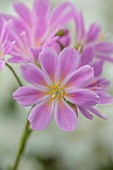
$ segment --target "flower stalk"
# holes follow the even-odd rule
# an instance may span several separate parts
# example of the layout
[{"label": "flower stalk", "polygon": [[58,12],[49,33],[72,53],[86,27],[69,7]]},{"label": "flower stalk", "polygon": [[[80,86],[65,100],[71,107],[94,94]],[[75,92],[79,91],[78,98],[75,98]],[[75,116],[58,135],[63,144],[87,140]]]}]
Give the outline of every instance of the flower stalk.
[{"label": "flower stalk", "polygon": [[18,150],[16,159],[13,167],[12,170],[17,170],[18,168],[18,166],[20,162],[25,149],[26,144],[29,138],[32,131],[29,126],[29,122],[27,121],[24,132],[23,133],[20,143],[19,149]]},{"label": "flower stalk", "polygon": [[[29,126],[29,121],[27,120],[23,134],[21,139],[20,142],[19,148],[17,154],[14,164],[13,168],[10,169],[13,170],[17,170],[23,154],[25,149],[26,144],[28,140],[28,138],[29,138],[32,131]],[[23,86],[19,78],[18,77],[18,76],[12,67],[7,63],[6,64],[6,65],[11,71],[15,77],[20,87]]]},{"label": "flower stalk", "polygon": [[7,63],[6,64],[6,65],[11,71],[15,77],[19,85],[19,86],[23,86],[21,82],[13,68]]}]

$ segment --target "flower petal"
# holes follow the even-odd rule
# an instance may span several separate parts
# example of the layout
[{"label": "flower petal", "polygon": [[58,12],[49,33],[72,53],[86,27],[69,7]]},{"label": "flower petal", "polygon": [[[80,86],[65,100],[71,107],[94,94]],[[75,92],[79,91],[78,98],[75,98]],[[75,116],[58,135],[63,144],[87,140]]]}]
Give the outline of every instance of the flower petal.
[{"label": "flower petal", "polygon": [[2,17],[7,21],[13,19],[14,19],[17,18],[12,15],[4,13],[1,13]]},{"label": "flower petal", "polygon": [[101,43],[97,43],[95,46],[95,50],[94,48],[95,52],[95,56],[100,58],[104,60],[106,60],[110,62],[113,62],[113,57],[112,59],[113,51],[113,43],[107,42],[99,42]]},{"label": "flower petal", "polygon": [[78,31],[79,35],[79,39],[82,39],[84,35],[85,31],[85,29],[84,24],[85,26],[84,21],[83,13],[81,11],[79,14],[79,20],[78,18],[79,24],[79,33]]},{"label": "flower petal", "polygon": [[[18,38],[19,39],[21,34],[23,33],[21,32],[26,32],[27,35],[29,35],[29,28],[27,24],[25,24],[25,21],[24,21],[19,18],[14,18],[13,21],[14,25],[13,23],[13,27],[15,32],[12,32],[12,34],[14,37],[15,38],[15,36],[17,36],[16,40]],[[30,20],[29,21],[30,23]],[[31,27],[30,28],[31,30]],[[15,33],[16,31],[16,34]],[[27,38],[28,38],[28,37],[27,36]],[[15,40],[15,39],[14,39],[14,40]]]},{"label": "flower petal", "polygon": [[1,41],[2,43],[6,42],[7,38],[8,38],[9,32],[10,32],[13,21],[12,20],[8,20],[10,21],[7,21],[2,32],[1,37]]},{"label": "flower petal", "polygon": [[59,100],[55,105],[55,119],[58,126],[63,130],[67,131],[71,131],[75,130],[75,129],[77,126],[77,120],[78,122],[77,117],[77,115],[74,111],[65,101],[61,100]]},{"label": "flower petal", "polygon": [[46,98],[47,98],[46,92],[45,92],[41,90],[39,90],[33,87],[25,86],[23,87],[21,87],[16,90],[13,94],[13,98],[16,100],[17,100],[18,103],[23,106],[31,106],[41,101],[42,101]]},{"label": "flower petal", "polygon": [[[92,89],[96,87],[104,91],[107,91],[109,89],[110,85],[110,81],[109,81],[105,78],[97,77],[99,78],[95,78],[86,88]],[[98,92],[98,91],[97,90],[97,92]]]},{"label": "flower petal", "polygon": [[44,70],[42,71],[46,73],[44,74],[48,74],[47,75],[50,79],[52,81],[56,80],[55,79],[55,75],[57,63],[58,57],[57,53],[52,49],[48,47],[46,48],[40,53],[39,58],[42,70]]},{"label": "flower petal", "polygon": [[64,80],[67,76],[68,75],[75,71],[79,63],[80,59],[80,57],[78,53],[74,48],[68,47],[64,49],[59,55],[58,64],[56,74],[56,79],[57,81],[61,81],[61,83],[63,79]]},{"label": "flower petal", "polygon": [[109,54],[113,54],[113,43],[109,42],[100,42],[96,44],[95,46],[95,50],[98,54],[99,53],[105,54],[105,53]]},{"label": "flower petal", "polygon": [[27,58],[22,58],[21,56],[17,56],[13,55],[12,57],[8,59],[8,62],[13,63],[25,63],[30,61],[30,59],[29,58],[25,59]]},{"label": "flower petal", "polygon": [[98,92],[98,94],[100,98],[101,101],[100,104],[112,104],[113,102],[113,97],[109,94],[105,92]]},{"label": "flower petal", "polygon": [[68,2],[65,2],[59,5],[55,8],[53,10],[51,16],[50,22],[51,28],[52,26],[55,30],[56,25],[63,25],[67,22],[68,22],[71,16],[72,11],[71,6],[72,5]]},{"label": "flower petal", "polygon": [[82,41],[84,37],[85,30],[84,23],[83,13],[81,11],[80,13],[75,9],[77,8],[73,7],[73,16],[75,24],[76,36],[76,42],[78,43]]},{"label": "flower petal", "polygon": [[21,67],[21,72],[23,77],[27,82],[36,86],[42,87],[43,86],[47,86],[47,84],[46,80],[45,80],[43,75],[41,69],[39,69],[36,65],[29,63],[31,64],[23,64]]},{"label": "flower petal", "polygon": [[91,82],[94,78],[94,72],[93,68],[88,65],[87,65],[80,67],[80,68],[70,75],[63,81],[62,86],[63,86],[67,89],[71,89],[77,87],[84,87]]},{"label": "flower petal", "polygon": [[47,18],[45,17],[41,17],[37,19],[36,18],[35,24],[38,26],[34,26],[35,28],[35,32],[34,30],[35,34],[34,36],[36,44],[36,45],[39,44],[40,44],[40,40],[42,40],[47,31],[48,27],[48,25]]},{"label": "flower petal", "polygon": [[10,43],[12,42],[10,42],[6,42],[8,43],[4,46],[3,53],[4,56],[8,54],[9,54],[9,51],[10,53],[13,47],[15,42]]},{"label": "flower petal", "polygon": [[90,43],[91,41],[91,43],[97,40],[98,40],[98,39],[100,35],[101,29],[100,25],[96,23],[92,23],[91,26],[90,26],[88,31],[86,35],[86,43]]},{"label": "flower petal", "polygon": [[88,119],[92,120],[93,119],[93,115],[86,109],[83,107],[79,107],[81,106],[78,107],[81,113]]},{"label": "flower petal", "polygon": [[103,60],[98,61],[93,62],[93,64],[92,65],[94,69],[94,73],[95,77],[99,77],[102,73],[103,69],[103,64],[104,64]]},{"label": "flower petal", "polygon": [[42,17],[47,15],[49,12],[50,8],[50,4],[48,0],[35,0],[34,3],[34,9],[35,13],[38,17]]},{"label": "flower petal", "polygon": [[110,55],[97,54],[96,53],[96,57],[100,58],[102,60],[107,61],[113,63],[113,57],[109,56]]},{"label": "flower petal", "polygon": [[94,55],[93,47],[91,46],[90,46],[86,48],[85,48],[82,54],[81,59],[81,65],[83,66],[88,64],[92,64],[91,63],[93,59]]},{"label": "flower petal", "polygon": [[88,110],[97,116],[101,118],[106,120],[107,118],[107,117],[103,115],[98,111],[92,107],[90,108],[88,108]]},{"label": "flower petal", "polygon": [[76,105],[81,106],[88,107],[93,106],[100,102],[100,99],[98,95],[94,91],[87,89],[75,89],[77,90],[68,91],[67,90],[65,95],[67,100],[68,100],[72,103]]},{"label": "flower petal", "polygon": [[0,15],[0,36],[3,28],[3,26],[4,23],[2,17]]},{"label": "flower petal", "polygon": [[14,4],[14,8],[19,15],[24,21],[25,22],[27,22],[30,26],[32,22],[31,12],[27,6],[23,3],[22,2],[18,2],[18,0],[16,0],[16,2]]},{"label": "flower petal", "polygon": [[4,60],[0,60],[0,71],[2,71],[5,65],[5,61]]},{"label": "flower petal", "polygon": [[51,120],[54,110],[54,102],[48,101],[47,100],[41,103],[36,105],[32,110],[28,118],[28,119],[30,122],[31,128],[34,130],[41,130],[47,127]]}]

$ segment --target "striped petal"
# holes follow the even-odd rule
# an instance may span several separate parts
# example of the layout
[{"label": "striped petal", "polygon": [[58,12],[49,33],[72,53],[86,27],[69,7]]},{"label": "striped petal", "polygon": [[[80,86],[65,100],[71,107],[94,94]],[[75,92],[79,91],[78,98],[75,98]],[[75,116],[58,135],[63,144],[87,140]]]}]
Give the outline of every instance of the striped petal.
[{"label": "striped petal", "polygon": [[18,2],[18,0],[16,0],[16,2],[14,4],[14,8],[18,14],[24,21],[25,22],[30,25],[32,24],[32,19],[31,12],[27,6],[23,3],[22,2]]},{"label": "striped petal", "polygon": [[45,101],[41,103],[36,105],[32,110],[28,118],[29,122],[30,120],[30,125],[33,130],[41,130],[46,128],[50,122],[54,111],[54,102],[49,101]]},{"label": "striped petal", "polygon": [[56,79],[57,81],[61,81],[62,83],[62,79],[63,80],[69,75],[74,72],[74,69],[75,71],[79,63],[80,59],[80,57],[78,53],[74,48],[68,47],[66,48],[59,54],[58,65],[56,73]]},{"label": "striped petal", "polygon": [[70,75],[63,81],[62,86],[63,86],[67,89],[72,89],[76,87],[83,87],[88,84],[91,83],[94,78],[94,73],[93,68],[88,65],[84,65],[86,66],[81,67],[73,73]]},{"label": "striped petal", "polygon": [[52,49],[50,48],[45,48],[41,53],[39,57],[39,58],[41,65],[42,70],[49,78],[53,83],[55,80],[55,75],[57,63],[58,57],[57,53]]},{"label": "striped petal", "polygon": [[57,124],[62,130],[67,131],[72,131],[76,129],[77,125],[77,120],[78,122],[77,117],[77,115],[73,109],[63,100],[59,100],[61,101],[57,101],[55,105],[55,119]]},{"label": "striped petal", "polygon": [[23,64],[21,67],[21,72],[23,77],[27,82],[36,86],[42,87],[45,88],[45,86],[48,86],[46,81],[42,73],[41,69],[39,69],[36,65],[32,64]]},{"label": "striped petal", "polygon": [[0,36],[3,28],[3,26],[4,23],[2,17],[0,15]]},{"label": "striped petal", "polygon": [[80,108],[80,106],[78,107],[81,113],[88,119],[92,120],[93,118],[93,116],[88,110],[81,106]]},{"label": "striped petal", "polygon": [[81,106],[88,107],[96,105],[98,103],[100,103],[100,99],[98,95],[95,92],[88,89],[75,89],[77,90],[68,91],[67,90],[65,95],[67,100],[76,105]]},{"label": "striped petal", "polygon": [[106,120],[107,118],[107,117],[103,115],[98,111],[94,108],[92,107],[90,108],[88,108],[88,110],[97,116],[101,118]]},{"label": "striped petal", "polygon": [[16,90],[13,94],[13,98],[16,100],[17,100],[18,103],[23,106],[31,106],[37,103],[43,101],[46,97],[47,99],[47,95],[45,94],[48,94],[40,89],[41,90],[39,90],[33,87],[25,86],[23,87],[21,87]]},{"label": "striped petal", "polygon": [[55,8],[53,10],[51,16],[50,23],[51,27],[55,29],[55,27],[59,25],[63,25],[70,20],[72,13],[72,11],[71,6],[69,2],[65,2],[59,5]]},{"label": "striped petal", "polygon": [[7,21],[2,32],[1,37],[1,42],[4,43],[7,41],[8,36],[11,29],[11,27],[13,23],[13,22],[14,21],[10,20],[8,21]]},{"label": "striped petal", "polygon": [[46,16],[49,12],[50,8],[50,4],[48,0],[35,0],[34,3],[34,10],[37,17],[41,17]]}]

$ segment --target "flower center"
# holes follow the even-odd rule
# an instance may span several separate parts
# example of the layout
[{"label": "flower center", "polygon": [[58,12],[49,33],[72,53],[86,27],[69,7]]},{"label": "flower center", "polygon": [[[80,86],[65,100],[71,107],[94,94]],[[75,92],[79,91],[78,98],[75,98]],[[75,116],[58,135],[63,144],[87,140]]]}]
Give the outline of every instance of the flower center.
[{"label": "flower center", "polygon": [[52,100],[53,100],[57,98],[60,100],[62,98],[64,98],[65,94],[65,90],[63,90],[60,86],[60,84],[52,86],[50,88],[49,94]]}]

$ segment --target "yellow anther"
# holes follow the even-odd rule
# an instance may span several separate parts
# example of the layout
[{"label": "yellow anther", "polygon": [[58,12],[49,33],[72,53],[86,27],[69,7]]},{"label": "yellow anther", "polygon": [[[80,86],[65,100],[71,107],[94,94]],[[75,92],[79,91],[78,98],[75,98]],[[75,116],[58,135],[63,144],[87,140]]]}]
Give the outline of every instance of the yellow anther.
[{"label": "yellow anther", "polygon": [[62,99],[60,98],[62,97],[58,96],[58,100]]},{"label": "yellow anther", "polygon": [[65,94],[65,90],[62,90],[61,93],[64,94]]},{"label": "yellow anther", "polygon": [[49,96],[51,93],[53,92],[49,92]]},{"label": "yellow anther", "polygon": [[60,87],[60,83],[58,83],[58,87]]},{"label": "yellow anther", "polygon": [[63,98],[64,98],[64,95],[62,94],[59,95]]},{"label": "yellow anther", "polygon": [[53,90],[56,88],[54,87],[49,88],[52,90]]},{"label": "yellow anther", "polygon": [[54,95],[51,96],[53,97],[51,98],[56,99],[56,96]]},{"label": "yellow anther", "polygon": [[57,97],[59,101],[61,98],[64,98],[65,90],[64,91],[61,87],[60,89],[60,83],[57,85],[56,85],[49,87],[50,89],[49,93],[48,93],[51,97],[52,100],[56,99]]}]

